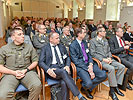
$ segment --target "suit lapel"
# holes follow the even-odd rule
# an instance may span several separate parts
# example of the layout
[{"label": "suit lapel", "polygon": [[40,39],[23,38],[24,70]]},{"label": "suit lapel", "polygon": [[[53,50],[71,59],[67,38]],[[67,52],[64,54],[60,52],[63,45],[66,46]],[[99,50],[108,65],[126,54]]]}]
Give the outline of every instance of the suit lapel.
[{"label": "suit lapel", "polygon": [[47,50],[49,51],[49,55],[51,58],[52,59],[53,59],[51,47],[49,42]]},{"label": "suit lapel", "polygon": [[118,49],[119,47],[118,41],[115,35],[114,41],[117,41],[115,43],[117,47]]},{"label": "suit lapel", "polygon": [[78,50],[79,47],[79,53],[83,55],[82,49],[81,48],[77,40],[76,40],[75,44]]}]

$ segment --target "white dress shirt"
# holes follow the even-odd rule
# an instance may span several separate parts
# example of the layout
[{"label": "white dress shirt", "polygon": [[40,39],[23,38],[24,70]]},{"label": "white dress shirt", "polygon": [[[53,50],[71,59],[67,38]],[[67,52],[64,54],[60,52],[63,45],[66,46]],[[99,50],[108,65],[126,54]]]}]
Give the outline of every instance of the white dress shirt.
[{"label": "white dress shirt", "polygon": [[[57,64],[56,58],[54,50],[54,46],[53,48],[54,45],[50,43],[51,48],[52,52],[53,59],[52,60],[52,64]],[[60,60],[61,64],[63,64],[63,62],[61,54],[58,46],[55,47]]]},{"label": "white dress shirt", "polygon": [[121,38],[122,43],[122,45],[120,43],[120,39],[119,41],[120,37],[119,37],[116,35],[117,40],[120,48],[121,47],[122,47],[123,44],[123,47],[125,45],[122,39]]}]

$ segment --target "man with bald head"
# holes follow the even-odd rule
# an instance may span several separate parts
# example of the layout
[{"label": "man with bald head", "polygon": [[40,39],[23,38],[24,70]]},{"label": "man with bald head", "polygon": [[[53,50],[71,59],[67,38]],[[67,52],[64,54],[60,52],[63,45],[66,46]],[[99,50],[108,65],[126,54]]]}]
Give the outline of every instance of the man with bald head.
[{"label": "man with bald head", "polygon": [[49,43],[43,47],[42,47],[39,59],[39,66],[43,68],[47,75],[47,81],[48,83],[48,79],[54,80],[58,80],[59,84],[61,84],[61,94],[62,100],[67,100],[69,99],[68,92],[68,88],[70,89],[74,96],[78,96],[79,100],[86,100],[81,94],[78,89],[74,82],[74,81],[70,75],[70,64],[71,62],[69,57],[67,53],[67,51],[64,45],[60,44],[59,34],[55,32],[51,32],[49,35],[49,42],[51,43]]}]

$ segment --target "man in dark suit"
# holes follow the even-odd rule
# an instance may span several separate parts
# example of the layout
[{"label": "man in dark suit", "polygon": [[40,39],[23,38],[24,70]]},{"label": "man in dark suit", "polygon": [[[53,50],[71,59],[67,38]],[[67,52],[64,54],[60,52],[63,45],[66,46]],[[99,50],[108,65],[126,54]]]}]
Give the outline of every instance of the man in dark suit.
[{"label": "man in dark suit", "polygon": [[77,70],[77,75],[80,77],[82,81],[82,85],[81,92],[85,93],[88,98],[93,99],[93,96],[91,95],[91,91],[100,83],[105,80],[107,76],[106,77],[106,73],[101,70],[100,69],[97,65],[97,64],[93,62],[92,57],[90,55],[87,43],[83,40],[86,34],[86,31],[84,29],[78,28],[75,31],[75,33],[77,38],[71,43],[70,48],[69,46],[71,60],[73,61],[76,66]]},{"label": "man in dark suit", "polygon": [[127,30],[123,35],[124,39],[132,44],[131,45],[130,47],[133,48],[133,34],[131,32],[131,26],[129,26],[128,25]]},{"label": "man in dark suit", "polygon": [[51,32],[49,35],[49,42],[51,43],[49,43],[43,47],[42,48],[41,53],[39,59],[39,66],[43,68],[47,74],[48,76],[47,78],[60,81],[61,85],[61,89],[62,89],[61,91],[62,95],[60,95],[64,98],[61,100],[68,100],[68,87],[71,90],[74,96],[78,96],[79,100],[86,100],[81,94],[78,89],[74,82],[74,81],[70,75],[69,76],[70,72],[70,71],[69,67],[71,62],[70,63],[70,59],[67,53],[67,51],[64,45],[60,44],[59,41],[59,34],[55,32]]},{"label": "man in dark suit", "polygon": [[95,31],[96,29],[97,31],[97,27],[94,25],[94,21],[92,19],[90,22],[89,20],[89,24],[88,27],[91,32]]},{"label": "man in dark suit", "polygon": [[[126,82],[127,80],[127,78],[125,77],[131,77],[129,76],[133,74],[133,57],[128,55],[127,52],[128,48],[129,50],[129,45],[130,43],[129,42],[124,40],[123,35],[123,29],[122,28],[118,28],[117,30],[116,28],[116,35],[110,38],[109,41],[110,46],[112,54],[114,54],[119,57],[120,57],[121,61],[121,63],[127,67],[129,69],[127,71],[123,82]],[[132,90],[132,88],[129,84],[128,82],[127,84],[127,88],[130,90]],[[124,90],[126,90],[126,88],[124,87],[120,87]],[[132,80],[128,80],[130,83],[133,83]]]},{"label": "man in dark suit", "polygon": [[60,21],[59,23],[58,21],[56,27],[55,31],[60,35],[62,34],[62,29]]}]

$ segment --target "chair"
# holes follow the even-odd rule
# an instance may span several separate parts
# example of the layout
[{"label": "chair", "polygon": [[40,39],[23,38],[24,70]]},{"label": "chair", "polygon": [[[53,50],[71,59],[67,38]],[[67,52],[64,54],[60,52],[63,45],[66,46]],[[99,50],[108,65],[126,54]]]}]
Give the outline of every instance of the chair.
[{"label": "chair", "polygon": [[[47,85],[49,84],[45,81],[45,73],[43,69],[41,67],[41,75],[42,83],[43,95],[43,100],[46,100],[46,95],[45,88],[51,85]],[[76,72],[74,71],[76,71],[74,67],[72,67],[73,75],[72,74],[74,80],[75,74]],[[72,98],[74,97],[69,97]],[[72,65],[72,62],[71,63]],[[44,99],[44,97],[45,97],[45,98]]]},{"label": "chair", "polygon": [[[28,90],[24,85],[20,84],[19,84],[15,91],[14,96],[18,95],[17,94],[17,93],[25,91],[29,91]],[[37,73],[40,79],[40,70],[38,66],[36,67]],[[43,97],[42,92],[42,90],[40,94],[39,100],[43,100],[42,97],[43,99],[42,95]],[[0,80],[2,76],[2,73],[0,73]]]},{"label": "chair", "polygon": [[[72,62],[71,61],[71,66],[73,70],[73,78],[76,84],[77,79],[81,79],[77,77],[77,72],[75,64]],[[94,58],[92,58],[98,65],[100,69],[102,69],[102,65],[100,61],[98,59]],[[99,84],[97,88],[99,92],[100,90],[101,92],[101,84]]]}]

